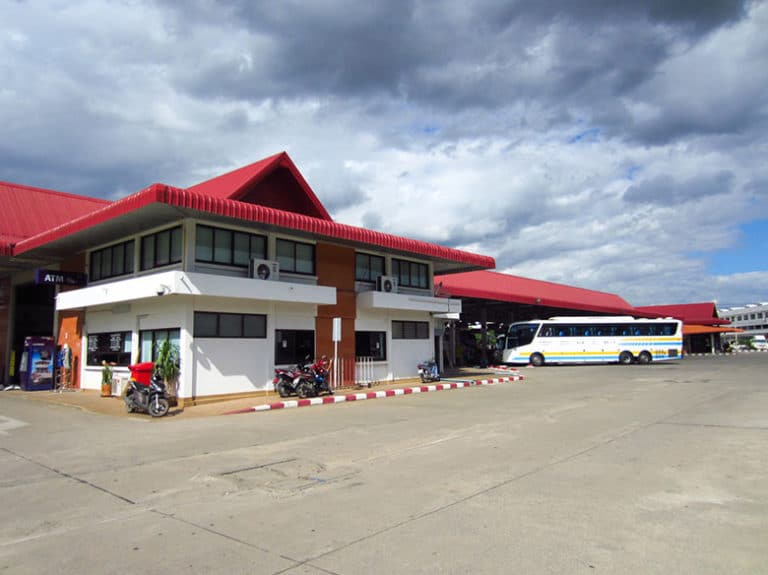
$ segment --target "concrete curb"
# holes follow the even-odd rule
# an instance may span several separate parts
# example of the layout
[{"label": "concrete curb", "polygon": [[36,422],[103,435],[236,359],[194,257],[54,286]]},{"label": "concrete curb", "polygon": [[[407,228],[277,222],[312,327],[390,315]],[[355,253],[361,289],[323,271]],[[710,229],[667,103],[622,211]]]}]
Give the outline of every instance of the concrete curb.
[{"label": "concrete curb", "polygon": [[410,387],[344,395],[336,395],[270,403],[227,412],[222,415],[231,415],[244,413],[265,411],[341,403],[406,395],[439,391],[523,380],[523,376],[518,374],[500,378],[480,380],[461,381],[414,387]]}]

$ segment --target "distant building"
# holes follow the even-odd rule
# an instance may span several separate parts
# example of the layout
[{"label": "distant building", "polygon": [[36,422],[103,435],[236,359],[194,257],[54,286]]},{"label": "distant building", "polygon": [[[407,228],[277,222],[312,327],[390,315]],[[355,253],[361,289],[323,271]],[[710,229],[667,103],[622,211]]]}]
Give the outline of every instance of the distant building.
[{"label": "distant building", "polygon": [[730,320],[732,327],[739,328],[744,330],[744,335],[750,336],[755,335],[768,335],[768,302],[761,302],[757,304],[748,304],[740,306],[718,309],[718,313],[721,318]]}]

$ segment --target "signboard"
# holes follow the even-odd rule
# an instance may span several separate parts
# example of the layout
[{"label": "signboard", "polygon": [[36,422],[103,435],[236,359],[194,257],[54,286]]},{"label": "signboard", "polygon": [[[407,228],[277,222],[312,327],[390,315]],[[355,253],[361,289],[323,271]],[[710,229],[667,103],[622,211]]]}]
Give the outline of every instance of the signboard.
[{"label": "signboard", "polygon": [[332,342],[340,342],[342,338],[341,333],[341,329],[342,323],[340,317],[335,317],[332,321]]},{"label": "signboard", "polygon": [[87,275],[82,272],[77,272],[56,270],[52,270],[41,268],[35,270],[35,284],[53,285],[82,286],[87,284]]}]

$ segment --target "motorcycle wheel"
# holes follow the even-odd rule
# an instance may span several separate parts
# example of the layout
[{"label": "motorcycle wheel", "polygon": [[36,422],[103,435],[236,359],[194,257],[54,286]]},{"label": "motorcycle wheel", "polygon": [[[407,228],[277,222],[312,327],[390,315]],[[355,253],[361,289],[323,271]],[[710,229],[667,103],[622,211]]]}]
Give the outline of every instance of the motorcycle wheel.
[{"label": "motorcycle wheel", "polygon": [[288,397],[290,394],[289,390],[285,382],[283,381],[279,381],[277,385],[277,391],[280,397],[283,398]]},{"label": "motorcycle wheel", "polygon": [[150,405],[149,403],[148,410],[149,414],[153,417],[161,417],[167,414],[169,407],[169,401],[165,398],[157,398],[150,401]]},{"label": "motorcycle wheel", "polygon": [[420,375],[421,381],[422,383],[426,383],[429,381],[427,376],[423,373],[421,374]]},{"label": "motorcycle wheel", "polygon": [[313,394],[310,385],[304,382],[302,382],[297,385],[296,391],[299,398],[303,399],[308,397]]},{"label": "motorcycle wheel", "polygon": [[129,413],[133,413],[135,409],[134,406],[133,401],[131,397],[132,394],[128,393],[124,398],[125,407],[128,414]]}]

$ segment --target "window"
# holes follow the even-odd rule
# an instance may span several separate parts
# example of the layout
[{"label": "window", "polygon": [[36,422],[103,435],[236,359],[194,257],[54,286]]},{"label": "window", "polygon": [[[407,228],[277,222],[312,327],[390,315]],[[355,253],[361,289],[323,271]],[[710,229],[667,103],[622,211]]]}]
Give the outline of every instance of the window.
[{"label": "window", "polygon": [[141,270],[146,270],[154,268],[173,264],[181,262],[182,258],[182,229],[179,225],[178,227],[166,230],[142,237],[141,240]]},{"label": "window", "polygon": [[131,364],[132,342],[132,333],[128,331],[123,332],[111,332],[88,334],[87,365],[95,366],[101,365],[103,361],[119,366],[127,366]]},{"label": "window", "polygon": [[292,273],[311,275],[315,275],[315,245],[302,243],[282,239],[278,239],[276,243],[277,257],[280,266],[280,270]]},{"label": "window", "polygon": [[361,253],[356,253],[356,260],[355,277],[356,281],[375,282],[379,276],[384,275],[384,257]]},{"label": "window", "polygon": [[196,254],[195,258],[198,262],[237,266],[247,268],[253,258],[266,259],[267,253],[267,238],[264,236],[220,228],[198,225],[196,229]]},{"label": "window", "polygon": [[429,322],[411,321],[392,321],[392,339],[429,339]]},{"label": "window", "polygon": [[295,364],[306,359],[314,356],[314,331],[308,330],[275,330],[276,337],[275,364]]},{"label": "window", "polygon": [[392,259],[392,275],[398,279],[398,285],[404,287],[409,287],[425,289],[429,287],[428,283],[429,277],[427,264],[412,262],[402,260]]},{"label": "window", "polygon": [[155,361],[160,346],[164,341],[168,341],[173,345],[180,347],[180,328],[167,328],[169,329],[149,330],[141,331],[139,335],[140,341],[140,354],[139,361],[144,362],[151,361]]},{"label": "window", "polygon": [[194,312],[194,337],[222,338],[266,338],[266,315],[205,312]]},{"label": "window", "polygon": [[109,278],[133,273],[134,269],[134,248],[135,242],[131,240],[119,244],[95,251],[91,253],[90,258],[89,276],[91,281],[96,281]]},{"label": "window", "polygon": [[370,357],[375,361],[384,361],[387,359],[386,354],[386,332],[364,331],[359,331],[355,333],[355,355],[358,357]]}]

